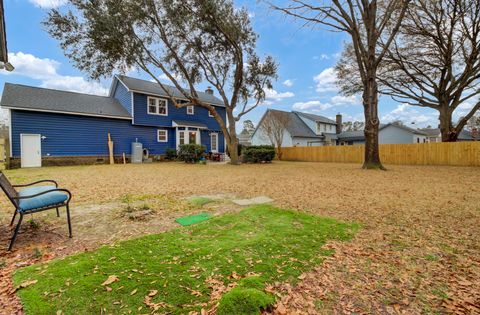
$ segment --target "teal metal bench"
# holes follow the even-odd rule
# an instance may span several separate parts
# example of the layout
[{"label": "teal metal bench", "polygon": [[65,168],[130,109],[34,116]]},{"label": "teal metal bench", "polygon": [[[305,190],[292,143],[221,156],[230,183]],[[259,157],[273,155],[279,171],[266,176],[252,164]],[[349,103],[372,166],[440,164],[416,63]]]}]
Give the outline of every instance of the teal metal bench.
[{"label": "teal metal bench", "polygon": [[[21,225],[24,215],[56,208],[57,216],[59,216],[59,207],[65,207],[66,209],[68,226],[70,239],[72,236],[72,232],[69,205],[72,195],[69,190],[58,188],[58,184],[52,180],[44,180],[22,185],[12,185],[6,176],[0,171],[0,186],[14,206],[15,210],[10,225],[12,226],[18,213],[20,216],[9,246],[8,251],[12,249]],[[35,186],[44,183],[48,183],[50,185]],[[21,190],[17,190],[16,188],[22,188]]]}]

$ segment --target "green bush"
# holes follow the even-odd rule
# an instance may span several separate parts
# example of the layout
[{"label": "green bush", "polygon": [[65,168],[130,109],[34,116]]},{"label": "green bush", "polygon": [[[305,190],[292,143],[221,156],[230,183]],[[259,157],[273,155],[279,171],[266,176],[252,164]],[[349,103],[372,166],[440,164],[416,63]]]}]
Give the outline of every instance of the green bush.
[{"label": "green bush", "polygon": [[205,154],[206,147],[202,145],[194,144],[183,144],[185,145],[180,145],[177,154],[178,159],[187,163],[196,163],[200,161]]},{"label": "green bush", "polygon": [[275,148],[272,146],[265,145],[262,145],[258,146],[251,146],[243,148],[243,158],[244,162],[251,163],[270,162],[274,159],[275,155]]},{"label": "green bush", "polygon": [[173,148],[167,148],[165,154],[165,159],[170,160],[175,160],[177,157],[177,150]]}]

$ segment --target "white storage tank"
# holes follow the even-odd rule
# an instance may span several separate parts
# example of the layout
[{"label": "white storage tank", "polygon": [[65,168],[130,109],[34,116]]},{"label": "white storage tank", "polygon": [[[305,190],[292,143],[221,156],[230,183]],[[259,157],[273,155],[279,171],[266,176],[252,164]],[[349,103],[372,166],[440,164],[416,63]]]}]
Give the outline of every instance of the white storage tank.
[{"label": "white storage tank", "polygon": [[132,144],[131,155],[131,163],[138,164],[142,163],[143,155],[143,147],[142,143],[137,142],[133,142]]}]

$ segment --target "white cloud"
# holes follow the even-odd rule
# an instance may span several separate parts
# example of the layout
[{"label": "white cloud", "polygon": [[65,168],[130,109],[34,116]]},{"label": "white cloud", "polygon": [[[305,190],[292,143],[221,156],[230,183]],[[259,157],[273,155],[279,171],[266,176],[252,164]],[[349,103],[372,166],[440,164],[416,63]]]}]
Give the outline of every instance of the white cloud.
[{"label": "white cloud", "polygon": [[331,108],[334,105],[327,103],[323,103],[317,100],[313,100],[315,101],[301,102],[297,102],[293,104],[292,108],[295,110],[304,111],[317,112]]},{"label": "white cloud", "polygon": [[265,92],[266,100],[275,101],[280,101],[286,98],[290,98],[295,96],[295,94],[291,92],[279,92],[273,89],[265,89]]},{"label": "white cloud", "polygon": [[289,79],[288,79],[284,81],[283,84],[284,85],[288,87],[292,87],[294,83],[293,80]]},{"label": "white cloud", "polygon": [[356,95],[348,96],[337,95],[331,98],[331,100],[332,104],[340,106],[341,105],[355,105],[360,104],[360,101]]},{"label": "white cloud", "polygon": [[438,126],[438,113],[435,111],[427,109],[422,109],[406,104],[399,104],[395,109],[381,117],[381,123],[388,123],[393,121],[400,120],[404,122],[408,127],[413,123],[418,127],[423,127],[429,125],[434,126]]},{"label": "white cloud", "polygon": [[52,8],[56,8],[66,4],[67,2],[67,0],[29,0],[31,3],[41,8],[48,8],[48,9]]},{"label": "white cloud", "polygon": [[39,58],[31,54],[20,52],[16,53],[9,53],[9,60],[16,70],[12,72],[0,72],[4,75],[21,75],[36,80],[40,80],[41,82],[40,86],[46,88],[58,89],[84,93],[91,94],[106,95],[109,90],[97,82],[90,82],[79,76],[66,76],[58,74],[58,70],[61,64],[57,61],[47,58]]},{"label": "white cloud", "polygon": [[334,68],[332,67],[331,67],[324,70],[319,74],[313,78],[316,83],[316,91],[321,93],[326,92],[338,92],[338,88],[336,84],[337,78],[337,76]]}]

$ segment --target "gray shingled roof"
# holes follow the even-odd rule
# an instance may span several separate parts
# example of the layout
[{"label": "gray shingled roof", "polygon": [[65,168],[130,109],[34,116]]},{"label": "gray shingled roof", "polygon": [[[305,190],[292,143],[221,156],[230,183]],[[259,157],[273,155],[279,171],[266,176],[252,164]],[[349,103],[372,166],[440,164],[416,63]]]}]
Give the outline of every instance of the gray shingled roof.
[{"label": "gray shingled roof", "polygon": [[292,112],[300,116],[302,116],[308,119],[318,122],[332,124],[336,124],[336,122],[326,117],[318,115],[307,113],[306,113],[295,111]]},{"label": "gray shingled roof", "polygon": [[97,115],[113,117],[131,118],[131,116],[125,108],[115,99],[110,97],[93,95],[64,91],[6,83],[4,87],[2,98],[0,102],[1,106],[19,109],[34,110],[39,110],[76,113],[88,115]]},{"label": "gray shingled roof", "polygon": [[364,130],[359,130],[357,131],[347,131],[343,132],[338,135],[338,139],[345,140],[363,140],[365,139]]},{"label": "gray shingled roof", "polygon": [[[431,137],[435,137],[440,136],[441,131],[440,130],[439,128],[424,128],[419,130],[425,133],[429,136]],[[459,140],[474,140],[471,133],[470,132],[466,130],[462,130],[458,137]]]},{"label": "gray shingled roof", "polygon": [[173,120],[173,121],[176,125],[181,126],[194,127],[203,128],[207,129],[207,125],[202,123],[189,121],[179,120]]},{"label": "gray shingled roof", "polygon": [[282,113],[289,116],[289,121],[286,127],[287,131],[289,132],[292,137],[311,138],[323,138],[323,136],[315,134],[295,112],[288,112],[271,109],[267,110]]},{"label": "gray shingled roof", "polygon": [[[164,90],[160,87],[158,83],[130,77],[122,75],[118,75],[117,77],[120,81],[126,85],[129,90],[132,90],[142,92],[146,94],[153,94],[167,96]],[[223,102],[219,99],[213,95],[203,92],[198,92],[200,99],[205,102],[216,105],[220,106],[224,106]],[[170,94],[177,98],[186,98],[178,89],[173,86],[167,85],[163,85],[168,89]]]}]

